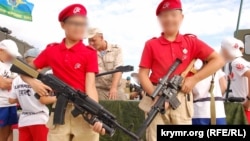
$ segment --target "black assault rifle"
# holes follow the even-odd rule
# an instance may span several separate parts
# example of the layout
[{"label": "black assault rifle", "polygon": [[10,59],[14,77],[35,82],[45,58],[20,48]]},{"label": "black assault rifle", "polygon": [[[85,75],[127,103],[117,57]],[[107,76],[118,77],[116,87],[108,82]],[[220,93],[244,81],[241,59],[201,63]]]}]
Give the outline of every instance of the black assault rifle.
[{"label": "black assault rifle", "polygon": [[23,61],[20,59],[15,59],[11,68],[11,71],[14,72],[34,78],[35,78],[41,81],[52,88],[57,97],[57,101],[55,109],[55,115],[54,120],[54,124],[64,124],[64,116],[66,108],[68,101],[70,101],[74,104],[75,108],[71,112],[74,117],[77,117],[78,115],[82,115],[85,120],[90,124],[92,125],[97,122],[99,121],[103,123],[103,128],[105,129],[106,133],[113,137],[114,134],[116,129],[120,129],[121,130],[132,138],[136,140],[140,139],[137,135],[129,131],[118,123],[115,116],[107,110],[101,105],[96,102],[90,98],[85,94],[72,88],[68,85],[56,77],[52,74],[47,74],[47,75],[39,73],[28,65]]},{"label": "black assault rifle", "polygon": [[[177,97],[178,91],[179,93],[180,88],[183,78],[180,76],[174,76],[169,82],[169,78],[176,69],[182,62],[180,59],[176,59],[176,60],[170,68],[168,72],[159,82],[151,97],[153,101],[157,95],[158,96],[159,96],[158,100],[155,103],[151,108],[151,109],[148,114],[148,116],[143,123],[136,134],[141,138],[145,132],[146,128],[150,125],[153,120],[158,113],[164,114],[165,112],[165,102],[169,102],[170,106],[174,109],[178,108],[180,105],[181,104]],[[133,139],[133,141],[138,141],[134,139]]]}]

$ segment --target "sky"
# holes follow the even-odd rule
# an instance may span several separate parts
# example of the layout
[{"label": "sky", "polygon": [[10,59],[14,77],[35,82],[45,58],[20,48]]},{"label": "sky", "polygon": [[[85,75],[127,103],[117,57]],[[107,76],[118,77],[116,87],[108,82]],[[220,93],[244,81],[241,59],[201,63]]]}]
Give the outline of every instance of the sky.
[{"label": "sky", "polygon": [[[54,42],[60,42],[64,36],[64,32],[60,27],[58,20],[58,13],[69,4],[78,3],[85,5],[88,11],[89,26],[100,28],[104,33],[104,37],[108,42],[118,44],[123,49],[124,65],[133,65],[136,72],[138,70],[138,66],[143,48],[146,41],[154,37],[159,37],[161,30],[155,15],[155,11],[158,4],[161,0],[27,0],[35,5],[32,13],[33,21],[31,22],[19,20],[2,15],[0,15],[0,26],[6,27],[12,30],[12,34],[18,38],[27,42],[33,46],[43,49],[45,48],[47,44]],[[240,0],[182,0],[183,5],[184,21],[180,30],[180,33],[189,33],[197,35],[201,39],[217,50],[218,50],[222,39],[227,36],[232,36],[236,28],[239,8],[240,4]],[[244,0],[240,24],[239,29],[250,29],[250,0]]]}]

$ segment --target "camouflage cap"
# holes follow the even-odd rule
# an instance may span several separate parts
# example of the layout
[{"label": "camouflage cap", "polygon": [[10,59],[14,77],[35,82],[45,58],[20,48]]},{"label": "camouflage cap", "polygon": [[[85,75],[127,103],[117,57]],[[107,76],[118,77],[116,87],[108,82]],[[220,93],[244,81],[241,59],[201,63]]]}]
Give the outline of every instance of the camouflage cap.
[{"label": "camouflage cap", "polygon": [[92,38],[97,34],[103,34],[103,33],[100,29],[96,28],[89,28],[87,34],[87,38]]}]

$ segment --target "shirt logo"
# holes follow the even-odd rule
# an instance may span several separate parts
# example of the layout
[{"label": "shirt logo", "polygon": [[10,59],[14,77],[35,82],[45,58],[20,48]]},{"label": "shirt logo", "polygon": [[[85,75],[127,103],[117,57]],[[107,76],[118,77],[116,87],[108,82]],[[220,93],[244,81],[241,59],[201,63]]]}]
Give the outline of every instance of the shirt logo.
[{"label": "shirt logo", "polygon": [[188,52],[188,51],[185,47],[183,50],[184,55],[185,54],[189,53]]},{"label": "shirt logo", "polygon": [[168,8],[170,4],[167,2],[165,3],[164,4],[162,8],[163,9],[164,9]]},{"label": "shirt logo", "polygon": [[233,80],[234,76],[234,73],[230,73],[228,76],[228,79]]},{"label": "shirt logo", "polygon": [[186,48],[183,48],[182,53],[183,53],[182,60],[186,60],[188,56],[187,57],[188,51]]},{"label": "shirt logo", "polygon": [[244,69],[244,65],[242,64],[236,64],[236,68],[239,70],[243,70]]},{"label": "shirt logo", "polygon": [[31,96],[31,92],[28,88],[28,90],[26,90],[27,95],[30,96]]},{"label": "shirt logo", "polygon": [[79,13],[80,13],[81,9],[82,8],[76,7],[75,7],[73,11],[74,14]]},{"label": "shirt logo", "polygon": [[10,78],[9,72],[5,70],[3,74],[2,73],[2,77],[6,78]]},{"label": "shirt logo", "polygon": [[19,92],[19,96],[27,96],[25,95],[30,96],[31,96],[31,91],[28,89],[24,89],[17,91]]},{"label": "shirt logo", "polygon": [[74,67],[75,69],[79,69],[81,66],[81,64],[80,63],[76,63]]}]

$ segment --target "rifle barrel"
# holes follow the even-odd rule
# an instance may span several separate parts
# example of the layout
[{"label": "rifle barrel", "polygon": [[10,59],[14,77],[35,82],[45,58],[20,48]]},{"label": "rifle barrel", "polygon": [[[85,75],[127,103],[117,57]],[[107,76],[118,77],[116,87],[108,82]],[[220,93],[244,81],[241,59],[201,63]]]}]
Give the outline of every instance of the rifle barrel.
[{"label": "rifle barrel", "polygon": [[112,74],[118,72],[122,72],[122,73],[126,72],[133,71],[133,66],[128,65],[126,66],[120,66],[118,67],[114,70],[102,73],[96,75],[96,77],[102,76],[105,75]]},{"label": "rifle barrel", "polygon": [[139,136],[132,132],[128,130],[122,126],[118,123],[117,122],[113,122],[113,125],[114,123],[116,127],[121,130],[128,135],[134,140],[138,141],[140,138]]},{"label": "rifle barrel", "polygon": [[99,77],[105,75],[112,74],[118,72],[122,72],[119,70],[115,70],[111,71],[102,73],[96,75],[96,77]]}]

